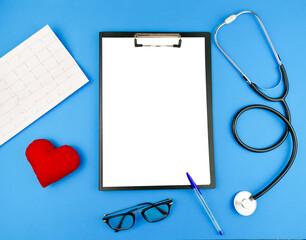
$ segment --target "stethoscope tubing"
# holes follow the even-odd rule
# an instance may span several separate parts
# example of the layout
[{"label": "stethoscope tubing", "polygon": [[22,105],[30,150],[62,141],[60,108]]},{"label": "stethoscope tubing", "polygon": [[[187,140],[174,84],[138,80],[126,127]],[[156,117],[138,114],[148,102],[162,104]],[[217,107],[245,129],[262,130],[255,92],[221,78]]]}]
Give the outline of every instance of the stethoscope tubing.
[{"label": "stethoscope tubing", "polygon": [[[279,102],[281,103],[283,107],[285,112],[285,116],[288,121],[291,122],[291,116],[289,108],[285,100],[286,97],[288,93],[289,87],[288,78],[285,69],[283,65],[280,66],[280,67],[282,78],[284,82],[284,90],[281,96],[277,98],[273,98],[268,96],[258,89],[257,85],[255,83],[251,83],[250,86],[258,95],[271,102]],[[281,145],[286,139],[289,133],[289,129],[287,128],[286,128],[284,133],[280,139],[274,144],[268,147],[264,148],[254,148],[249,146],[242,141],[238,136],[236,129],[233,125],[236,125],[238,119],[242,113],[248,110],[252,109],[253,108],[248,108],[246,107],[239,111],[233,119],[232,127],[233,134],[235,138],[241,146],[250,151],[260,153],[267,152],[275,149]]]},{"label": "stethoscope tubing", "polygon": [[[276,148],[284,142],[288,135],[288,132],[290,132],[292,139],[293,146],[290,158],[287,164],[279,175],[269,184],[263,189],[257,193],[252,196],[255,200],[262,196],[266,193],[275,185],[281,180],[288,171],[292,165],[295,159],[297,152],[298,146],[296,134],[294,129],[289,120],[283,115],[278,111],[268,106],[262,105],[250,105],[241,109],[235,116],[232,123],[232,131],[235,138],[240,145],[246,149],[255,152],[265,152],[270,151]],[[237,122],[240,116],[245,112],[252,109],[261,109],[266,110],[271,112],[277,116],[285,123],[287,127],[285,133],[278,142],[271,146],[267,148],[259,149],[253,148],[249,146],[242,142],[238,135],[237,130]]]}]

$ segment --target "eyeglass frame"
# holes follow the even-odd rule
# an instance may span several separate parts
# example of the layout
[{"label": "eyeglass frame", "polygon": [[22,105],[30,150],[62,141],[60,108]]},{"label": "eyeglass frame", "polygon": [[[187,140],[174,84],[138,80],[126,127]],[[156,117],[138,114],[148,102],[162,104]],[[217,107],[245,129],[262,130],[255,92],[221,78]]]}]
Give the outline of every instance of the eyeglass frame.
[{"label": "eyeglass frame", "polygon": [[[102,217],[103,222],[107,223],[109,227],[113,229],[116,232],[129,229],[133,227],[135,223],[135,214],[139,212],[141,212],[141,214],[146,221],[152,223],[160,221],[164,219],[168,216],[170,212],[171,206],[173,204],[173,200],[170,198],[153,203],[147,202],[142,203],[126,208],[116,211],[106,214]],[[166,203],[169,209],[166,215],[162,218],[157,220],[151,221],[145,216],[145,211],[146,211],[152,208]],[[132,216],[133,220],[133,224],[129,227],[125,228],[116,228],[112,227],[109,221],[112,218],[122,216],[128,216],[126,215]],[[127,210],[131,208],[135,208],[124,213],[112,215],[112,214]],[[123,221],[123,217],[121,221]],[[148,205],[150,206],[145,206]]]}]

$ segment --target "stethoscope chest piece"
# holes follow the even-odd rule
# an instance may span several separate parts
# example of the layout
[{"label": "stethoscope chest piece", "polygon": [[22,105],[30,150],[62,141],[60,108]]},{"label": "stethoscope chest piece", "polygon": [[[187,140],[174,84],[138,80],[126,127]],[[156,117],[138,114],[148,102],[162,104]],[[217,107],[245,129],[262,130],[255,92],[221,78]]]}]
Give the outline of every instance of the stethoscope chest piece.
[{"label": "stethoscope chest piece", "polygon": [[236,210],[240,215],[247,216],[251,215],[256,210],[257,204],[256,200],[255,200],[250,192],[245,191],[241,191],[235,196],[234,201],[234,206]]}]

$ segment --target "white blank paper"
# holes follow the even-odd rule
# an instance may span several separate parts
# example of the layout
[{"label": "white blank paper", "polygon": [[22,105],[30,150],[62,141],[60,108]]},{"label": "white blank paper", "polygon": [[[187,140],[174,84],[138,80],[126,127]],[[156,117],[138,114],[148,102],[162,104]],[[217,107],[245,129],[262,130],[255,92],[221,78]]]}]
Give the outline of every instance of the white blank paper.
[{"label": "white blank paper", "polygon": [[0,146],[58,104],[86,83],[88,80],[77,64],[56,36],[48,25],[47,25],[15,48],[0,59]]},{"label": "white blank paper", "polygon": [[185,174],[189,172],[198,185],[210,185],[210,172],[208,142],[207,111],[206,93],[205,42],[203,37],[196,37],[182,38],[182,48],[159,47],[134,47],[134,38],[111,38],[107,37],[102,40],[102,62],[103,130],[103,187],[153,186],[190,185]]}]

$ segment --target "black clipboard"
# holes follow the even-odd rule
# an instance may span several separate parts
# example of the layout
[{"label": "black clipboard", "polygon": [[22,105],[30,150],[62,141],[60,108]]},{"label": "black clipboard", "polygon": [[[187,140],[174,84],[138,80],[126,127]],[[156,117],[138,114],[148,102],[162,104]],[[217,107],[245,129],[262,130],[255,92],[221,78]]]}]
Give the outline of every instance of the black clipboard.
[{"label": "black clipboard", "polygon": [[[181,38],[196,37],[205,37],[205,51],[206,87],[207,109],[208,141],[209,157],[210,179],[210,184],[206,185],[197,185],[203,189],[208,189],[215,188],[216,184],[215,177],[214,148],[213,131],[213,119],[212,96],[212,83],[211,60],[211,34],[208,32],[100,32],[99,35],[99,191],[118,190],[146,190],[169,189],[189,189],[191,188],[189,184],[183,185],[174,185],[166,186],[162,185],[150,186],[123,186],[107,187],[103,186],[103,101],[102,90],[103,80],[102,76],[103,68],[103,55],[102,50],[103,38],[134,38],[135,47],[144,47],[144,45],[137,42],[137,36],[144,37],[154,34],[161,35],[179,35],[180,37],[177,43],[167,47],[180,47],[181,42]],[[154,45],[147,45],[147,47],[164,47],[166,46]],[[183,175],[182,178],[187,177]]]}]

